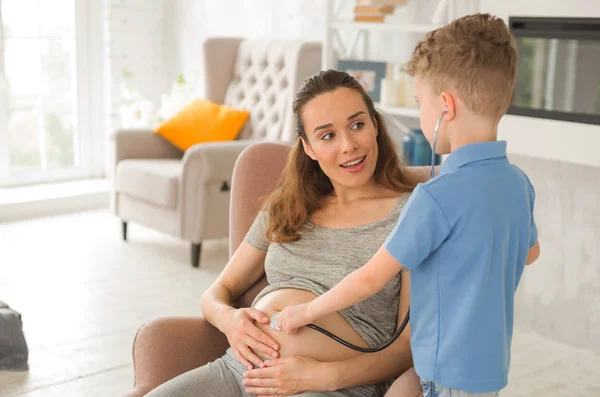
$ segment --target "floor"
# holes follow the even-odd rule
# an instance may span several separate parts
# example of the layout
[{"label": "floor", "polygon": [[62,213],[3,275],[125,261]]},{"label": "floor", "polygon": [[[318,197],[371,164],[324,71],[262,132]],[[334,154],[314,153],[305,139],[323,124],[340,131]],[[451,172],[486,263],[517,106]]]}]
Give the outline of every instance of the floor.
[{"label": "floor", "polygon": [[[106,211],[92,211],[63,216],[0,224],[0,298],[23,315],[25,332],[30,351],[30,370],[26,372],[0,372],[0,397],[71,397],[122,396],[132,385],[131,343],[138,326],[155,317],[166,315],[199,315],[199,297],[221,270],[227,258],[227,240],[208,242],[203,248],[201,269],[193,269],[189,263],[189,246],[180,241],[136,225],[131,225],[129,243],[120,241],[120,223]],[[516,331],[513,346],[513,362],[509,387],[502,393],[503,397],[547,396],[566,397],[600,397],[600,358],[587,352],[570,348],[533,334]]]},{"label": "floor", "polygon": [[106,211],[93,211],[58,217],[0,224],[0,299],[22,314],[25,332],[30,352],[30,370],[24,373],[0,371],[0,396],[46,397],[53,396],[120,396],[132,386],[131,343],[138,327],[152,318],[168,315],[200,315],[199,298],[222,269],[228,254],[227,240],[204,243],[200,269],[191,268],[188,244],[137,225],[129,225],[129,243],[122,242],[120,223]]}]

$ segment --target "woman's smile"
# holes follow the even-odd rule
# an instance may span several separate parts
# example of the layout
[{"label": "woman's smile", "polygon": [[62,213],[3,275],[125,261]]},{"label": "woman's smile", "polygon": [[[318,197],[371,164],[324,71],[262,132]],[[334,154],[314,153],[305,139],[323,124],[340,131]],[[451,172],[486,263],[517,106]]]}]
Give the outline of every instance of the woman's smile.
[{"label": "woman's smile", "polygon": [[364,156],[350,160],[340,165],[340,167],[351,173],[355,173],[359,172],[364,168],[365,162],[367,156],[366,155]]}]

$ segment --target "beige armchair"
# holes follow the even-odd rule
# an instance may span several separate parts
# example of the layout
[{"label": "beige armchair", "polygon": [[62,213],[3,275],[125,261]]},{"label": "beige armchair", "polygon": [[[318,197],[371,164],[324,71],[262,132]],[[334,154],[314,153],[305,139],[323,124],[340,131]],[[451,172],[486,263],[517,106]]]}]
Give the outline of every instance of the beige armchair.
[{"label": "beige armchair", "polygon": [[193,146],[184,153],[150,130],[120,130],[113,135],[114,172],[111,205],[114,214],[122,220],[123,239],[127,240],[127,226],[129,222],[135,222],[191,242],[193,267],[199,267],[202,241],[228,237],[229,220],[230,186],[234,163],[243,149],[258,140],[291,142],[295,135],[292,108],[293,99],[303,80],[319,71],[321,64],[321,49],[319,43],[276,40],[245,40],[234,38],[210,38],[204,44],[204,98],[236,108],[250,110],[250,117],[237,141],[200,144]]}]

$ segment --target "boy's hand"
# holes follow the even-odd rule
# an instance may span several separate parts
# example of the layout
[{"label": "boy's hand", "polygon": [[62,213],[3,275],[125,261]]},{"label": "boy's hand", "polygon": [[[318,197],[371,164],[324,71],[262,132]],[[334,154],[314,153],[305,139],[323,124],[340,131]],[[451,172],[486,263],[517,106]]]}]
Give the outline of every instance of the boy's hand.
[{"label": "boy's hand", "polygon": [[311,323],[313,321],[310,317],[308,311],[308,304],[303,304],[291,306],[284,309],[279,316],[278,321],[278,325],[280,329],[286,333],[291,334],[295,333],[299,328],[306,325]]}]

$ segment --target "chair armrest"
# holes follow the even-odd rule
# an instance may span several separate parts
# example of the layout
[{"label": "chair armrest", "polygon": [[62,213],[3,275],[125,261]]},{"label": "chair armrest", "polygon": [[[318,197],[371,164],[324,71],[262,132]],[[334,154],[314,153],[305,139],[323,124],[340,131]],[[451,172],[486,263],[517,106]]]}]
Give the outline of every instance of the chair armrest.
[{"label": "chair armrest", "polygon": [[418,396],[422,396],[421,387],[420,383],[419,378],[414,369],[415,368],[410,368],[396,379],[392,385],[388,390],[385,396],[388,397],[399,397]]},{"label": "chair armrest", "polygon": [[195,145],[188,149],[184,155],[180,184],[179,207],[181,216],[180,235],[183,239],[194,242],[199,242],[205,239],[226,237],[228,233],[229,217],[229,207],[230,193],[222,191],[218,193],[224,181],[230,186],[235,162],[240,153],[255,141],[249,140],[228,142],[212,142]]},{"label": "chair armrest", "polygon": [[[183,181],[191,180],[196,182],[209,182],[230,181],[232,177],[234,165],[241,152],[247,147],[256,142],[252,140],[238,140],[240,141],[222,142],[213,142],[198,144],[193,146],[186,151],[183,157]],[[185,182],[183,185],[185,190]]]},{"label": "chair armrest", "polygon": [[[229,346],[226,336],[202,317],[161,317],[144,324],[137,332],[133,344],[134,378],[134,388],[124,397],[142,397],[158,386],[179,375],[215,360],[225,354]],[[267,278],[263,277],[239,298],[233,307],[249,307],[257,294],[268,285]]]},{"label": "chair armrest", "polygon": [[138,330],[133,344],[134,378],[135,389],[126,395],[132,397],[142,397],[161,384],[185,372],[201,366],[222,356],[228,347],[226,336],[201,317],[169,317],[155,319],[144,325]]},{"label": "chair armrest", "polygon": [[118,130],[110,136],[113,146],[113,167],[120,161],[127,159],[173,158],[182,158],[183,152],[171,144],[159,135],[154,133],[148,129],[140,130]]}]

